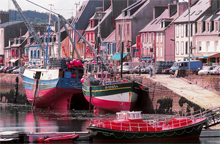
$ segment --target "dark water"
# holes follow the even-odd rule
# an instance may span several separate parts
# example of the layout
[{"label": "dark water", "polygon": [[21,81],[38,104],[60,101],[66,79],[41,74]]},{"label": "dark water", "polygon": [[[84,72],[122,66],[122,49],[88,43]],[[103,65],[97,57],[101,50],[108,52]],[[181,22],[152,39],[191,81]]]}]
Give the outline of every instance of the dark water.
[{"label": "dark water", "polygon": [[[3,131],[12,131],[35,132],[64,132],[83,131],[87,131],[86,128],[89,124],[89,119],[98,119],[106,117],[113,118],[116,116],[113,114],[108,114],[97,116],[94,117],[93,113],[89,113],[89,111],[77,110],[78,111],[61,112],[49,110],[36,109],[35,111],[32,111],[30,106],[20,105],[16,105],[10,104],[0,103],[0,132]],[[157,144],[169,144],[167,143],[177,144],[220,144],[220,137],[216,137],[218,138],[202,138],[201,137],[199,141],[191,141],[174,143],[170,142],[163,143],[155,143]],[[92,144],[92,142],[90,141],[77,141],[73,143],[80,144]],[[144,115],[148,117],[150,116],[148,115]]]}]

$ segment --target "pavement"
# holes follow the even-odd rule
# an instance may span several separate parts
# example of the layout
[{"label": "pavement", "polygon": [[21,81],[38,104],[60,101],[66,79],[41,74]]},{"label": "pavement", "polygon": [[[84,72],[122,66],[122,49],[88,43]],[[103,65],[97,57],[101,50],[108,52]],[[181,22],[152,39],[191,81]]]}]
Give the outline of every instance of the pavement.
[{"label": "pavement", "polygon": [[201,87],[196,84],[191,83],[185,79],[183,78],[178,78],[168,75],[155,75],[152,77],[151,77],[148,75],[144,75],[144,77],[146,77],[156,82],[157,82],[173,91],[174,92],[178,94],[192,102],[197,104],[202,107],[206,109],[212,109],[218,107],[220,107],[220,95]]}]

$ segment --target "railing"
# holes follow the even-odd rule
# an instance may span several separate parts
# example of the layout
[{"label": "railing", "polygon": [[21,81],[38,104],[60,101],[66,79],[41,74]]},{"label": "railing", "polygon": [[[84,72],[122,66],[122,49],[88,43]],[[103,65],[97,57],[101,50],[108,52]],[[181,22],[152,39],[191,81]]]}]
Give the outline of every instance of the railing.
[{"label": "railing", "polygon": [[92,126],[117,130],[124,131],[147,132],[145,131],[160,131],[169,129],[173,129],[190,125],[190,124],[194,124],[203,118],[207,117],[201,111],[197,111],[200,112],[194,115],[184,116],[176,115],[175,117],[173,116],[165,117],[160,119],[152,120],[144,120],[139,122],[123,121],[118,121],[116,122],[110,119],[106,119],[102,120],[101,119],[97,120],[93,120],[91,123]]}]

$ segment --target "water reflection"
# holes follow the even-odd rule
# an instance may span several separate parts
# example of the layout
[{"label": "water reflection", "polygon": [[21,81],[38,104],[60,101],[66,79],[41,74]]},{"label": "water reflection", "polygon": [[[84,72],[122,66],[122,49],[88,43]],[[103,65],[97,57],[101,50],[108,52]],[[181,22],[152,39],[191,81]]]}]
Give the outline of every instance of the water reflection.
[{"label": "water reflection", "polygon": [[[86,128],[89,124],[89,119],[91,118],[96,119],[100,119],[108,117],[109,118],[115,118],[115,114],[109,114],[101,115],[97,117],[93,117],[93,114],[88,112],[89,111],[71,111],[67,113],[56,111],[37,109],[34,111],[32,111],[30,106],[22,105],[16,105],[10,104],[0,103],[0,131],[20,131],[33,133],[38,132],[64,132],[83,131],[87,131]],[[220,144],[220,137],[215,137],[217,138],[202,138],[201,137],[199,141],[177,142],[171,142],[161,143],[163,142],[155,143],[147,143],[150,144],[170,144],[168,143],[177,144]],[[77,141],[73,143],[80,144],[92,144],[92,142],[86,141]],[[144,118],[149,118],[153,115],[143,115]],[[219,134],[220,136],[220,132],[219,130]],[[155,117],[155,115],[152,116]]]},{"label": "water reflection", "polygon": [[14,105],[10,104],[0,103],[0,131],[14,131],[35,132],[63,132],[82,131],[86,131],[86,127],[90,124],[89,123],[88,119],[91,114],[86,111],[77,111],[66,113],[55,111],[39,109],[32,111],[30,106],[20,105]]}]

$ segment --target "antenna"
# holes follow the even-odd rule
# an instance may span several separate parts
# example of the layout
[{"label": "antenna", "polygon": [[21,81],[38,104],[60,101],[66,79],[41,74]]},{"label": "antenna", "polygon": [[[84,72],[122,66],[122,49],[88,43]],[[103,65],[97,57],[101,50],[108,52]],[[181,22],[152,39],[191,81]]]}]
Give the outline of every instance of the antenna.
[{"label": "antenna", "polygon": [[49,20],[48,24],[50,25],[51,20],[51,16],[52,6],[55,6],[53,4],[49,4],[50,8]]},{"label": "antenna", "polygon": [[76,11],[75,18],[77,14],[77,8],[79,4],[80,6],[80,0],[77,4],[76,1],[74,5],[76,5]]}]

